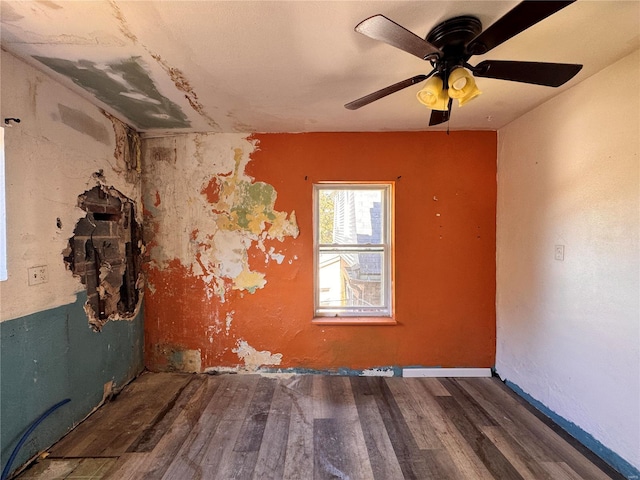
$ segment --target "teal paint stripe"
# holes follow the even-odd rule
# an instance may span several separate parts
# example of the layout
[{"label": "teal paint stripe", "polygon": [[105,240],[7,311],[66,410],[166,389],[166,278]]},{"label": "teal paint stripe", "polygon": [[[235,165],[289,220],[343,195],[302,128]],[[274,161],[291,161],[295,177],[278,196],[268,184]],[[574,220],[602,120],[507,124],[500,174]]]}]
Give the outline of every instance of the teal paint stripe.
[{"label": "teal paint stripe", "polygon": [[100,333],[92,331],[83,308],[87,293],[80,293],[74,303],[0,323],[0,444],[0,463],[4,467],[14,447],[33,421],[50,407],[65,398],[71,398],[71,402],[53,413],[39,425],[22,448],[12,467],[17,469],[34,455],[55,443],[73,426],[83,419],[102,400],[104,384],[112,380],[119,387],[136,376],[143,368],[143,315],[142,310],[134,320],[107,322]]},{"label": "teal paint stripe", "polygon": [[554,412],[539,401],[527,393],[517,385],[509,380],[505,380],[506,385],[517,394],[557,424],[573,437],[627,478],[630,480],[636,480],[640,479],[640,471],[616,453],[604,445],[577,425]]}]

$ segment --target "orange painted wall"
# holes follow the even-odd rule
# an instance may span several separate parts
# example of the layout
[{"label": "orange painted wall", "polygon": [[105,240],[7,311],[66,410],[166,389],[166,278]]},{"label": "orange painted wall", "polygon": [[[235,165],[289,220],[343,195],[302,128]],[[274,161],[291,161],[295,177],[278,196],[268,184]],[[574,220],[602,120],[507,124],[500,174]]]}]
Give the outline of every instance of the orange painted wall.
[{"label": "orange painted wall", "polygon": [[[150,265],[148,271],[149,288],[145,298],[146,362],[151,370],[174,368],[182,350],[201,351],[201,368],[244,365],[234,350],[242,340],[257,350],[283,355],[279,368],[330,370],[345,368],[357,370],[390,366],[492,367],[495,359],[495,292],[496,132],[397,132],[373,133],[259,134],[250,138],[258,142],[245,171],[257,180],[272,185],[277,193],[276,210],[296,213],[299,236],[264,242],[267,251],[272,247],[285,255],[285,262],[265,261],[265,254],[253,244],[248,250],[250,267],[265,274],[266,285],[252,292],[227,289],[225,302],[207,296],[204,280],[176,261],[162,267]],[[332,326],[312,324],[313,309],[312,248],[312,186],[315,181],[395,181],[395,307],[397,326]],[[212,326],[224,324],[224,318],[233,318],[229,326],[211,336]],[[145,207],[162,200],[153,192],[146,192]],[[154,230],[156,219],[147,211],[148,231]],[[150,249],[159,248],[151,238]]]}]

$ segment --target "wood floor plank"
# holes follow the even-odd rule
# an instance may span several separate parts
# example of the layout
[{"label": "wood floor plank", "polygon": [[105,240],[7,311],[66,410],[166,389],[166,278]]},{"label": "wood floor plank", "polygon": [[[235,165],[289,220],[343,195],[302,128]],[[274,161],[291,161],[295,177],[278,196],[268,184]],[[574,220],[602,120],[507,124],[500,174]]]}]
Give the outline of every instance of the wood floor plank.
[{"label": "wood floor plank", "polygon": [[333,418],[318,418],[313,420],[314,444],[314,463],[313,476],[314,480],[346,479],[357,478],[353,476],[352,467],[349,463],[349,459],[345,454],[349,446],[344,439],[337,419]]},{"label": "wood floor plank", "polygon": [[23,472],[20,476],[20,480],[54,480],[65,479],[80,463],[82,459],[54,459],[48,458],[39,461]]},{"label": "wood floor plank", "polygon": [[353,478],[372,478],[373,474],[360,420],[354,398],[354,396],[349,378],[345,376],[330,377],[329,386],[329,400],[331,403],[332,417],[338,420],[342,435],[349,447],[346,452],[353,472]]},{"label": "wood floor plank", "polygon": [[429,478],[440,480],[459,480],[461,477],[458,469],[448,451],[442,447],[438,449],[431,449],[422,451],[421,455],[424,459],[425,467],[429,472]]},{"label": "wood floor plank", "polygon": [[254,394],[248,407],[247,413],[238,436],[234,449],[237,452],[245,452],[258,451],[260,448],[264,431],[269,413],[277,381],[272,378],[259,378]]},{"label": "wood floor plank", "polygon": [[497,426],[482,426],[481,430],[504,455],[525,480],[556,480],[542,464],[535,459],[501,427]]},{"label": "wood floor plank", "polygon": [[497,378],[487,378],[471,383],[467,381],[461,383],[487,411],[495,410],[492,415],[509,434],[540,461],[551,462],[563,462],[585,479],[602,480],[612,478],[590,461],[585,461],[585,457],[523,406],[503,384]]},{"label": "wood floor plank", "polygon": [[242,375],[236,380],[237,386],[231,401],[223,413],[222,418],[215,433],[210,439],[201,461],[203,474],[203,478],[227,480],[242,478],[249,478],[245,469],[238,470],[238,467],[244,465],[247,458],[253,463],[258,450],[251,452],[233,452],[248,411],[261,377],[254,375]]},{"label": "wood floor plank", "polygon": [[549,472],[551,476],[554,480],[583,480],[583,478],[574,471],[567,464],[563,462],[543,462],[542,464],[543,468]]},{"label": "wood floor plank", "polygon": [[438,397],[437,400],[445,411],[456,427],[462,434],[475,453],[481,460],[494,477],[506,480],[522,480],[522,476],[518,472],[490,440],[479,429],[465,414],[463,407],[452,397]]},{"label": "wood floor plank", "polygon": [[494,480],[493,476],[486,467],[448,417],[447,412],[443,410],[436,399],[426,387],[423,379],[416,379],[408,378],[406,382],[407,388],[411,395],[416,406],[428,420],[438,437],[453,460],[459,473],[459,478],[469,480]]},{"label": "wood floor plank", "polygon": [[419,449],[426,450],[444,448],[433,427],[426,416],[422,414],[421,410],[417,408],[407,387],[405,379],[399,377],[395,378],[387,378],[386,382],[392,392]]},{"label": "wood floor plank", "polygon": [[149,465],[148,458],[149,453],[132,453],[126,452],[117,458],[115,462],[110,469],[106,472],[104,476],[99,478],[107,480],[137,480],[143,478],[144,475]]},{"label": "wood floor plank", "polygon": [[145,431],[131,445],[127,451],[130,452],[151,452],[161,440],[175,421],[178,416],[184,412],[188,404],[193,401],[194,394],[208,381],[206,376],[193,375],[190,380],[177,397],[176,399],[168,404],[162,415]]},{"label": "wood floor plank", "polygon": [[[115,480],[148,480],[162,478],[171,463],[177,455],[185,440],[199,420],[203,412],[214,395],[220,383],[219,377],[202,376],[200,381],[192,382],[182,391],[180,403],[187,402],[181,409],[180,413],[166,431],[164,435],[157,443],[151,452],[131,457],[131,461],[113,472],[108,478]],[[199,387],[194,392],[192,387]]]},{"label": "wood floor plank", "polygon": [[214,394],[209,400],[207,406],[189,434],[184,441],[180,449],[162,478],[166,480],[185,478],[202,478],[202,459],[211,439],[216,432],[226,411],[233,399],[238,383],[235,375],[225,375],[218,377],[212,377],[210,381],[217,381],[219,384]]},{"label": "wood floor plank", "polygon": [[448,396],[452,395],[449,392],[439,380],[438,378],[418,377],[417,379],[426,389],[432,396]]},{"label": "wood floor plank", "polygon": [[371,377],[367,379],[377,403],[379,411],[405,479],[412,480],[434,478],[423,453],[418,447],[392,393],[384,379],[380,377]]},{"label": "wood floor plank", "polygon": [[504,392],[497,391],[491,379],[477,379],[478,381],[470,382],[461,380],[460,385],[471,394],[508,434],[523,446],[539,462],[547,461],[558,462],[562,459],[555,450],[549,446],[542,434],[546,432],[543,425],[532,415],[525,411],[520,411],[518,405]]},{"label": "wood floor plank", "polygon": [[117,460],[116,458],[85,458],[80,461],[79,465],[75,468],[69,478],[76,479],[91,479],[102,478],[115,464]]},{"label": "wood floor plank", "polygon": [[313,441],[313,412],[312,401],[313,377],[309,375],[304,375],[287,380],[283,392],[292,400],[285,463],[283,475],[283,480],[295,480],[307,478],[313,470],[314,466]]},{"label": "wood floor plank", "polygon": [[274,480],[283,478],[286,460],[290,421],[291,419],[292,399],[288,394],[285,382],[278,382],[268,414],[261,443],[253,473],[251,478],[255,480]]},{"label": "wood floor plank", "polygon": [[465,415],[471,422],[477,426],[497,426],[498,424],[470,394],[460,386],[456,379],[440,378],[438,380],[462,408],[464,411]]},{"label": "wood floor plank", "polygon": [[388,434],[378,408],[377,404],[367,380],[363,377],[351,377],[351,384],[365,442],[374,480],[392,480],[404,478]]},{"label": "wood floor plank", "polygon": [[312,392],[311,390],[312,401],[310,404],[311,407],[312,419],[321,418],[331,418],[332,415],[330,403],[328,399],[330,392],[328,386],[329,377],[320,375],[314,375],[312,378]]},{"label": "wood floor plank", "polygon": [[[244,420],[241,425],[232,451],[226,450],[227,460],[221,460],[221,466],[218,470],[217,478],[226,479],[248,479],[252,478],[257,462],[260,448],[263,443],[263,439],[276,386],[278,380],[271,378],[259,378],[253,391],[245,412],[242,416]],[[237,425],[233,422],[228,428],[230,436]],[[214,437],[211,443],[222,443]],[[244,399],[238,398],[239,403]],[[225,455],[224,450],[221,455]]]},{"label": "wood floor plank", "polygon": [[[101,408],[59,442],[51,451],[51,457],[108,457],[122,455],[149,426],[153,424],[166,406],[173,401],[184,387],[191,380],[191,375],[174,373],[158,374],[144,373],[124,389],[122,393],[109,402],[110,409]],[[126,429],[121,428],[126,425]]]}]

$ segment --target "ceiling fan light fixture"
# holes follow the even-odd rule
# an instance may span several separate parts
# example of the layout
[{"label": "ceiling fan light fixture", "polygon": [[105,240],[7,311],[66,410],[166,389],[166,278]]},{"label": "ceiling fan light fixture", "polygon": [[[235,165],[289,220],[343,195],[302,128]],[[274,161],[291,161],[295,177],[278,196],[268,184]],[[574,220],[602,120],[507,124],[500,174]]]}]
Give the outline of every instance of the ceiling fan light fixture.
[{"label": "ceiling fan light fixture", "polygon": [[432,110],[448,111],[448,107],[449,97],[446,90],[443,87],[443,82],[441,78],[437,76],[432,76],[427,81],[422,89],[417,92],[417,97],[420,102]]},{"label": "ceiling fan light fixture", "polygon": [[448,83],[449,87],[448,94],[449,97],[458,100],[459,108],[474,98],[482,93],[477,87],[474,77],[465,69],[460,66],[449,73]]}]

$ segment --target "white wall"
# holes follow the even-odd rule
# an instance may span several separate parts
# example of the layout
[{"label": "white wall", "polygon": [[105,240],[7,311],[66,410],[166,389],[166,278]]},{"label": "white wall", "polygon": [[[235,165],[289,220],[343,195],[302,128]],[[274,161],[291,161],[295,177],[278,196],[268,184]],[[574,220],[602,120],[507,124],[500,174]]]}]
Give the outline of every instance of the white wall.
[{"label": "white wall", "polygon": [[[1,55],[1,118],[18,117],[22,122],[4,130],[5,154],[8,280],[0,282],[0,321],[8,320],[77,301],[76,293],[84,289],[79,279],[74,277],[65,267],[62,254],[79,218],[86,214],[77,206],[77,196],[97,185],[94,173],[103,169],[105,183],[117,189],[125,195],[140,202],[140,181],[127,182],[118,161],[114,156],[116,142],[113,124],[98,108],[45,75],[2,50]],[[46,264],[48,271],[48,283],[28,286],[28,268]],[[57,228],[58,217],[62,226]]]},{"label": "white wall", "polygon": [[[640,52],[635,52],[501,129],[498,138],[497,271],[497,372],[555,413],[579,427],[636,468],[640,468],[640,257],[639,236]],[[565,245],[564,261],[554,260],[554,245]]]}]

